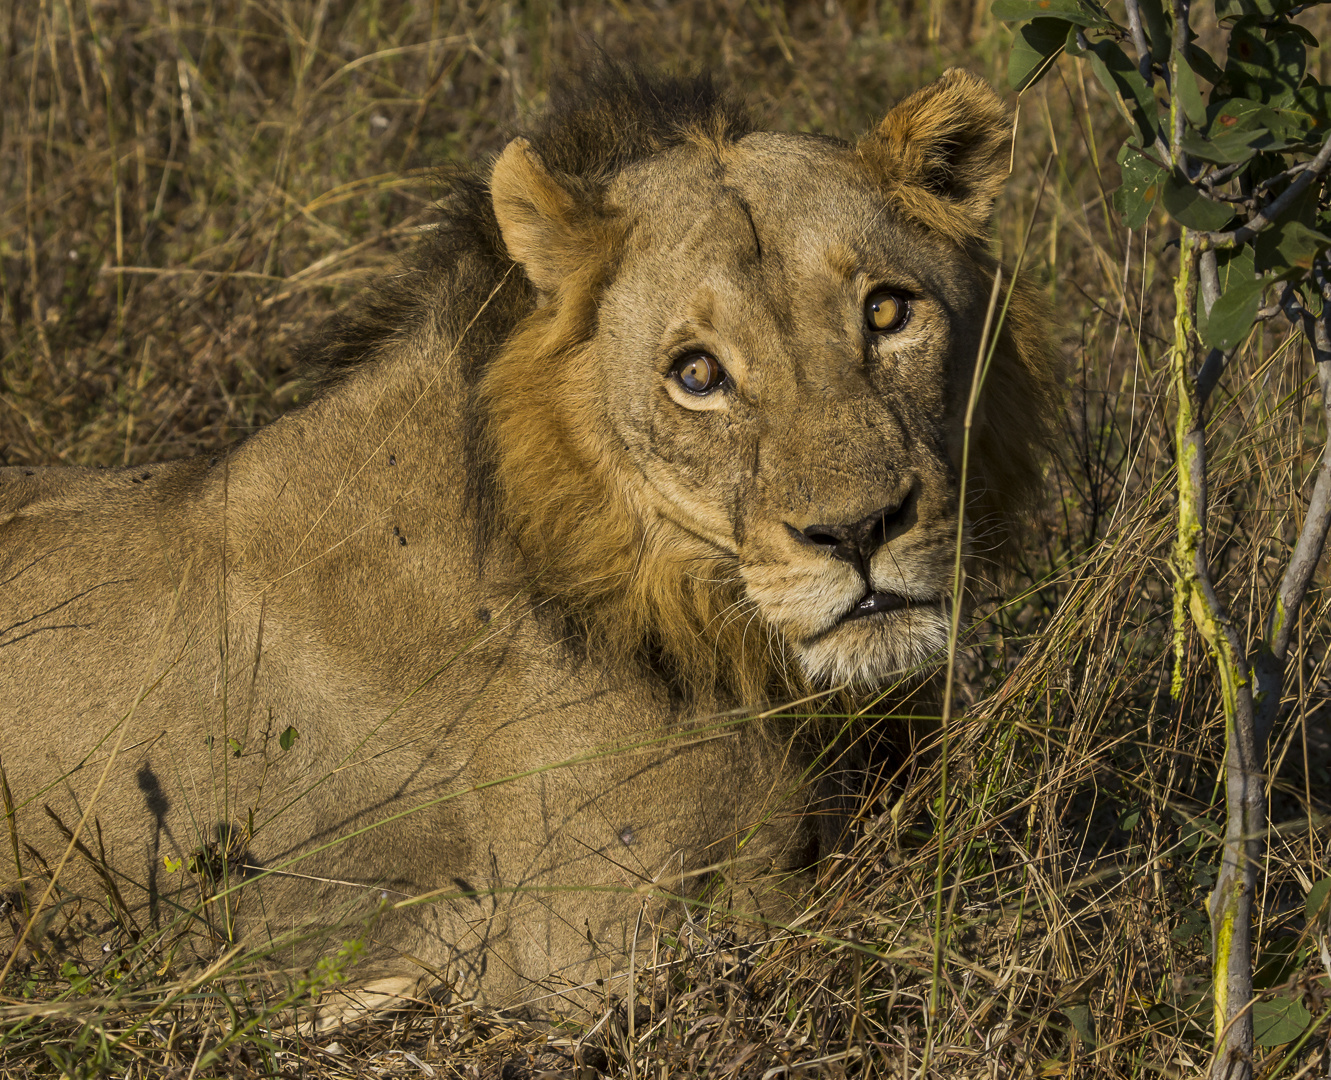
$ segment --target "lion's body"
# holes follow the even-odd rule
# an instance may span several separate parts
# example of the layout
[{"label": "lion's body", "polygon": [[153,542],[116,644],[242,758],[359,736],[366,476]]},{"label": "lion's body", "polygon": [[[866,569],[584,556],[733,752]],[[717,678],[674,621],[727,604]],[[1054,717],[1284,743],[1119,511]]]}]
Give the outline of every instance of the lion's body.
[{"label": "lion's body", "polygon": [[[610,149],[559,149],[590,123],[577,109],[504,153],[489,184],[459,179],[439,230],[392,292],[340,324],[319,357],[333,372],[322,395],[220,456],[127,470],[0,470],[0,756],[16,806],[33,898],[67,846],[64,833],[88,813],[45,930],[85,917],[108,890],[91,866],[105,857],[129,916],[145,929],[197,905],[201,876],[216,897],[202,910],[215,935],[255,943],[345,915],[378,911],[368,972],[400,990],[423,975],[504,1005],[610,973],[630,946],[645,898],[694,893],[714,867],[738,885],[806,864],[813,848],[810,740],[781,725],[721,712],[827,684],[878,685],[938,647],[952,566],[963,412],[993,276],[982,246],[990,195],[963,192],[966,162],[953,162],[948,205],[906,214],[891,166],[914,145],[886,120],[875,145],[752,133],[694,86],[683,119],[662,116],[657,93],[613,73],[592,94],[624,99]],[[1058,381],[1031,300],[1019,290],[987,390],[992,410],[1028,409],[975,428],[970,515],[993,519],[1013,513],[1039,481],[1037,443],[1049,425]],[[910,299],[911,319],[898,334],[867,338],[857,320],[865,289],[885,281]],[[870,514],[883,520],[857,575],[819,529]],[[729,380],[708,394],[680,388],[677,357],[705,347],[721,358]],[[855,622],[844,617],[864,590],[897,606]],[[1001,144],[1001,111],[985,102],[975,141]],[[985,92],[953,75],[968,109]]]},{"label": "lion's body", "polygon": [[[53,865],[65,845],[41,808],[48,804],[71,829],[119,736],[115,720],[129,716],[126,737],[94,810],[101,841],[125,901],[163,926],[199,902],[198,876],[187,871],[191,855],[237,833],[230,874],[239,866],[285,869],[234,897],[238,926],[220,902],[206,909],[214,940],[283,934],[440,890],[454,896],[378,920],[375,936],[502,1005],[534,992],[509,970],[551,981],[551,992],[587,978],[586,959],[623,954],[625,895],[646,880],[678,894],[682,872],[725,861],[759,799],[779,806],[799,779],[757,726],[679,745],[688,718],[659,684],[579,660],[560,640],[560,626],[532,616],[530,598],[481,580],[463,507],[461,462],[435,456],[441,432],[403,417],[431,377],[413,378],[404,362],[401,385],[369,411],[346,406],[361,395],[333,395],[270,427],[211,466],[202,459],[134,470],[11,470],[4,487],[5,603],[7,693],[3,758],[23,837]],[[104,888],[79,854],[60,877],[70,892],[100,898]],[[611,888],[554,904],[541,887],[562,883]],[[285,752],[278,741],[289,725],[300,734]],[[769,842],[757,856],[770,864],[782,853]],[[793,829],[782,829],[773,845],[790,846]],[[332,840],[329,851],[290,860]],[[350,835],[402,812],[408,817]],[[100,855],[91,825],[82,838]],[[458,393],[445,377],[432,390]]]}]

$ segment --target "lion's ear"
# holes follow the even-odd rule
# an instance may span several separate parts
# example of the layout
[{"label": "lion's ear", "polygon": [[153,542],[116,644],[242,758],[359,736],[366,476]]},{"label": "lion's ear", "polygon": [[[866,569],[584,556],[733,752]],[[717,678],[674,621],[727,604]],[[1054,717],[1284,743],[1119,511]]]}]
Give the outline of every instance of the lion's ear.
[{"label": "lion's ear", "polygon": [[1007,177],[1009,160],[1010,126],[1007,111],[991,87],[977,76],[955,67],[894,107],[874,130],[862,138],[856,148],[861,158],[898,197],[896,201],[914,217],[961,240],[987,234],[994,203]]},{"label": "lion's ear", "polygon": [[552,295],[566,277],[584,263],[588,252],[588,230],[590,211],[578,194],[548,170],[526,138],[516,138],[509,143],[495,163],[490,181],[490,190],[495,214],[508,254],[524,268],[530,280],[543,293]]}]

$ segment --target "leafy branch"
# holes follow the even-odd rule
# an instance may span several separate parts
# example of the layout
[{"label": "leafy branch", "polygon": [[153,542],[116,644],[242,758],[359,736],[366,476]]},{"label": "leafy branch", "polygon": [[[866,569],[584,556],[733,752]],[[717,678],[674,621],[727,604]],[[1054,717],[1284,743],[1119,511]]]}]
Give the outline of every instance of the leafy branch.
[{"label": "leafy branch", "polygon": [[[1179,263],[1174,281],[1175,331],[1165,359],[1173,398],[1177,529],[1173,560],[1175,656],[1174,693],[1179,694],[1185,628],[1190,620],[1205,642],[1217,672],[1225,719],[1226,827],[1221,866],[1207,905],[1212,929],[1215,1045],[1211,1080],[1249,1080],[1253,1071],[1252,905],[1265,849],[1267,744],[1280,710],[1291,632],[1331,530],[1331,218],[1324,175],[1331,163],[1331,91],[1308,73],[1308,52],[1318,41],[1292,18],[1305,8],[1286,0],[1212,0],[1211,11],[1224,36],[1225,56],[1215,59],[1197,43],[1192,0],[1123,0],[1122,17],[1094,0],[995,0],[993,12],[1017,32],[1009,61],[1009,80],[1019,92],[1031,87],[1063,53],[1088,64],[1134,132],[1117,157],[1123,179],[1113,201],[1127,227],[1140,227],[1159,201],[1178,229]],[[1208,451],[1205,406],[1229,363],[1257,322],[1283,314],[1302,332],[1312,357],[1327,436],[1310,501],[1258,639],[1249,646],[1218,589],[1209,553],[1215,540],[1207,512]],[[1263,308],[1263,297],[1274,288],[1278,300]]]}]

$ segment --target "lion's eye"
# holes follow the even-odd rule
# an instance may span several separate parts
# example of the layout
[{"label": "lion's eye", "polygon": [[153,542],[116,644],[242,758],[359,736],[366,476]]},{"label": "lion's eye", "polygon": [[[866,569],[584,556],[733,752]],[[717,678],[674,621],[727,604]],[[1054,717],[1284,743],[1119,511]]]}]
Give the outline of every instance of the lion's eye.
[{"label": "lion's eye", "polygon": [[676,362],[673,372],[680,384],[692,394],[706,394],[715,389],[725,381],[726,373],[717,360],[709,354],[699,352],[686,355]]},{"label": "lion's eye", "polygon": [[900,294],[886,289],[881,289],[870,294],[865,303],[865,317],[868,328],[874,333],[886,333],[898,331],[906,324],[910,314],[910,307],[908,299]]}]

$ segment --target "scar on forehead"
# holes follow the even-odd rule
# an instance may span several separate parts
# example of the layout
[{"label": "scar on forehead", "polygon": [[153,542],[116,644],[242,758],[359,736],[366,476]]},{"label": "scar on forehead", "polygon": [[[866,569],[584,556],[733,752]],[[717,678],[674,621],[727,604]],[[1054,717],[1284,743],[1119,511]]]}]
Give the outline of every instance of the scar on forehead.
[{"label": "scar on forehead", "polygon": [[749,203],[739,190],[727,186],[722,188],[722,194],[727,197],[727,202],[718,208],[718,213],[726,213],[728,217],[733,206],[734,214],[740,224],[739,230],[742,234],[744,226],[747,226],[751,241],[752,258],[762,260],[763,248]]},{"label": "scar on forehead", "polygon": [[853,249],[845,243],[836,243],[828,246],[823,252],[823,259],[830,272],[835,276],[848,281],[852,279],[859,269],[860,261]]}]

